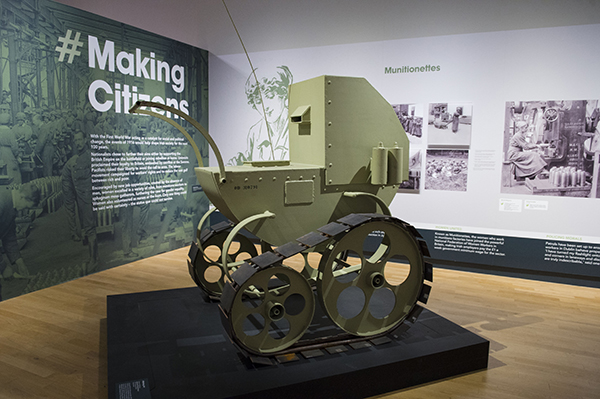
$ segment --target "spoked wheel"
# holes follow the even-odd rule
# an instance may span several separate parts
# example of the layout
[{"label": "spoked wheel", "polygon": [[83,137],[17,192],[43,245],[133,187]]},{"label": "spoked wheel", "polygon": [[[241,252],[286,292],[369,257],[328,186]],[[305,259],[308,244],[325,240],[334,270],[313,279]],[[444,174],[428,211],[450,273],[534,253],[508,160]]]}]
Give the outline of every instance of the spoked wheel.
[{"label": "spoked wheel", "polygon": [[[258,271],[253,274],[237,289],[228,314],[229,323],[238,344],[249,352],[262,355],[278,352],[291,346],[302,336],[309,325],[313,317],[315,305],[314,295],[308,282],[301,274],[290,268],[283,266],[273,266]],[[248,293],[254,293],[250,299]]]},{"label": "spoked wheel", "polygon": [[[221,260],[225,241],[228,235],[228,231],[221,231],[214,234],[201,244],[203,250],[195,259],[191,267],[193,271],[192,276],[197,285],[205,291],[208,295],[215,296],[220,296],[222,292],[225,281],[225,273],[222,267]],[[234,266],[234,267],[242,261],[258,255],[255,245],[244,235],[238,234],[229,249],[227,258],[229,267]]]},{"label": "spoked wheel", "polygon": [[[352,229],[337,239],[325,250],[319,266],[319,278],[317,282],[318,295],[322,305],[334,323],[347,332],[360,336],[368,336],[386,332],[394,328],[405,319],[417,302],[423,285],[424,275],[424,264],[423,255],[414,235],[410,232],[397,220],[373,220]],[[372,255],[365,253],[366,249],[374,245],[376,249]]]}]

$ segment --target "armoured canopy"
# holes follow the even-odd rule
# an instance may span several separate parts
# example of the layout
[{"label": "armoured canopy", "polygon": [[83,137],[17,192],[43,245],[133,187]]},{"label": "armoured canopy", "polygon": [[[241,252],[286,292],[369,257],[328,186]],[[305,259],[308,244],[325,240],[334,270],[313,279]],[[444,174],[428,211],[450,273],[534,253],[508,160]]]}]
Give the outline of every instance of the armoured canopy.
[{"label": "armoured canopy", "polygon": [[290,88],[289,100],[290,114],[290,159],[291,163],[313,164],[325,169],[325,186],[369,183],[372,168],[383,166],[371,164],[372,149],[382,143],[382,148],[395,149],[393,159],[387,154],[388,161],[384,166],[387,170],[385,181],[375,184],[388,185],[398,184],[408,179],[408,153],[409,143],[401,124],[391,106],[365,78],[324,76],[293,84]]},{"label": "armoured canopy", "polygon": [[210,200],[230,220],[237,223],[251,216],[268,211],[276,214],[275,218],[249,223],[246,228],[263,240],[276,245],[280,245],[320,226],[352,212],[372,213],[380,211],[385,213],[397,190],[397,185],[408,178],[408,140],[400,122],[389,104],[364,78],[323,76],[291,85],[289,94],[290,114],[289,135],[290,161],[270,161],[248,162],[242,166],[226,167],[226,181],[220,180],[218,168],[196,168],[197,178]]}]

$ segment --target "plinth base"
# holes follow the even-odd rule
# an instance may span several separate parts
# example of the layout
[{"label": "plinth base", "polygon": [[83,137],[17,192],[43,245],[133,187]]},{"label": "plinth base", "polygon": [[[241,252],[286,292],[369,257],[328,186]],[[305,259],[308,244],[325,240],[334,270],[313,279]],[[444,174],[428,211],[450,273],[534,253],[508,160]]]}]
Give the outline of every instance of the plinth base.
[{"label": "plinth base", "polygon": [[[107,297],[108,392],[110,398],[154,399],[189,398],[297,398],[368,397],[485,368],[488,361],[489,342],[482,338],[430,311],[424,310],[415,324],[406,323],[387,336],[390,340],[382,339],[359,345],[343,345],[334,349],[298,354],[296,361],[272,365],[258,365],[243,356],[229,340],[221,324],[218,305],[204,301],[198,287],[112,296]],[[330,328],[335,335],[337,327],[319,322],[308,328]],[[315,320],[327,320],[322,315],[316,314]]]}]

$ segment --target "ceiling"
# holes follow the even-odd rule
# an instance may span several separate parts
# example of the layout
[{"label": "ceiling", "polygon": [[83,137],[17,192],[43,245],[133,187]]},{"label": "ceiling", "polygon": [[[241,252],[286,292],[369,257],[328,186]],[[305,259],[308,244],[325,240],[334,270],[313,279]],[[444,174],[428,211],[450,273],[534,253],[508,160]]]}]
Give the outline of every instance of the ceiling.
[{"label": "ceiling", "polygon": [[[420,37],[576,25],[600,23],[600,0],[423,0],[417,1],[387,0],[226,0],[227,5],[248,51],[251,52]],[[205,49],[216,55],[243,53],[242,47],[221,0],[63,0],[59,2]]]}]

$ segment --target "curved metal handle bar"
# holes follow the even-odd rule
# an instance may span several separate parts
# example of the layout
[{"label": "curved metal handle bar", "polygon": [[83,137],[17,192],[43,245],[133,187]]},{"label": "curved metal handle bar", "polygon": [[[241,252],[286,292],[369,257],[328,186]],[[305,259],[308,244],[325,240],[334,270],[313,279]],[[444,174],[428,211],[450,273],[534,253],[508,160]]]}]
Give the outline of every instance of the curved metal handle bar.
[{"label": "curved metal handle bar", "polygon": [[225,176],[225,168],[223,160],[219,150],[214,141],[205,128],[197,121],[181,111],[177,109],[160,103],[147,101],[137,101],[133,107],[129,111],[129,113],[134,113],[150,115],[163,120],[167,122],[179,130],[193,147],[199,166],[203,166],[202,159],[198,147],[189,134],[183,127],[171,119],[158,113],[148,110],[143,110],[139,107],[145,107],[158,108],[170,112],[179,116],[191,124],[202,134],[209,144],[216,156],[219,168],[219,180],[222,184],[226,181]]},{"label": "curved metal handle bar", "polygon": [[239,223],[231,230],[226,239],[223,246],[222,253],[222,257],[221,264],[224,273],[229,279],[233,281],[229,272],[229,269],[227,265],[227,257],[230,245],[235,237],[239,232],[243,228],[248,224],[257,220],[268,218],[274,218],[275,214],[269,211],[265,211],[264,213],[251,216],[243,220]]},{"label": "curved metal handle bar", "polygon": [[388,207],[382,199],[376,195],[371,193],[361,192],[344,192],[343,195],[350,198],[355,198],[361,196],[365,196],[372,199],[373,200],[378,204],[382,211],[382,214],[389,216],[392,216],[390,211]]}]

